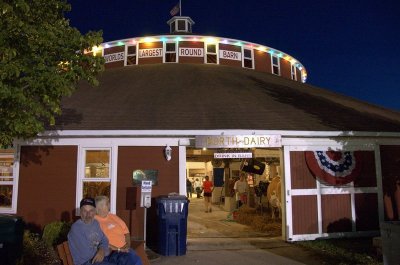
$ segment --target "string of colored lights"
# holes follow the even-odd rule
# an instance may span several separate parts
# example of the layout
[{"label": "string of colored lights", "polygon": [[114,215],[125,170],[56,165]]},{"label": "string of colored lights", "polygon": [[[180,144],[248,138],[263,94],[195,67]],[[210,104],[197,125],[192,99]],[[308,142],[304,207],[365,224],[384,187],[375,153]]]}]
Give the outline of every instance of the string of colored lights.
[{"label": "string of colored lights", "polygon": [[307,76],[307,72],[304,66],[297,60],[288,54],[276,49],[266,46],[258,44],[235,39],[214,37],[215,36],[187,35],[182,35],[178,36],[176,35],[170,36],[158,35],[160,36],[155,36],[139,37],[131,38],[104,43],[98,46],[93,46],[91,51],[84,51],[88,53],[92,52],[94,56],[100,53],[103,49],[117,46],[132,45],[141,43],[164,42],[177,42],[184,41],[199,42],[203,42],[207,44],[215,44],[219,43],[226,44],[243,47],[250,49],[254,49],[263,52],[267,52],[272,55],[276,55],[278,57],[290,62],[293,65],[301,71],[302,77],[302,82],[306,82]]}]

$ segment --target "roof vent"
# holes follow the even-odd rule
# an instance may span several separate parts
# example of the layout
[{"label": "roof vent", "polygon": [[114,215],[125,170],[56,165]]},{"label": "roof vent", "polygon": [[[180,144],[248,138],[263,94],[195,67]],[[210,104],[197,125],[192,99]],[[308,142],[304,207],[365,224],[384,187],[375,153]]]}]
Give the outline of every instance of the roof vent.
[{"label": "roof vent", "polygon": [[174,34],[179,33],[177,34],[184,33],[192,33],[192,27],[195,23],[194,22],[190,17],[184,16],[175,16],[168,20],[167,23],[170,27],[170,33],[172,34]]}]

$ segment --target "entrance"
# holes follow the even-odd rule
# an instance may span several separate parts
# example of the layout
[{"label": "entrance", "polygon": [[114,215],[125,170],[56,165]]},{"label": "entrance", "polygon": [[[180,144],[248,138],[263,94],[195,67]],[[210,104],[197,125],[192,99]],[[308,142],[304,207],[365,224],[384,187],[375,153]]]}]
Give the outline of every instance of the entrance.
[{"label": "entrance", "polygon": [[[272,194],[268,194],[267,187],[274,184],[274,194],[280,207],[282,200],[280,184],[276,185],[282,174],[281,160],[283,151],[279,148],[225,149],[211,149],[189,148],[186,151],[186,175],[191,184],[192,194],[188,193],[189,201],[188,238],[217,237],[255,237],[282,236],[282,207],[277,208],[272,207],[270,202]],[[196,189],[204,180],[207,175],[214,186],[211,199],[212,207],[212,212],[206,212],[203,194],[201,188],[196,194]],[[239,208],[234,188],[235,182],[242,176],[247,184],[246,199]]]}]

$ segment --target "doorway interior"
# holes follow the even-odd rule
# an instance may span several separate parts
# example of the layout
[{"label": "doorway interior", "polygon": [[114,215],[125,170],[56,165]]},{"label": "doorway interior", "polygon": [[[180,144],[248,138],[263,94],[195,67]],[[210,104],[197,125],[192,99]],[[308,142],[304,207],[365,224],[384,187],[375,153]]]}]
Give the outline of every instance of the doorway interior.
[{"label": "doorway interior", "polygon": [[[192,184],[192,194],[187,193],[190,201],[189,211],[188,237],[216,236],[212,233],[219,233],[215,229],[222,226],[222,233],[230,236],[234,235],[239,237],[244,236],[248,236],[252,229],[238,229],[245,233],[243,235],[237,234],[238,228],[233,225],[227,225],[235,222],[235,212],[237,212],[237,204],[233,187],[241,174],[244,174],[249,187],[248,198],[247,202],[245,206],[248,210],[247,215],[254,214],[260,216],[264,216],[271,213],[266,187],[274,179],[276,180],[282,176],[281,160],[283,155],[280,148],[224,149],[210,149],[188,148],[186,152],[186,174],[187,178]],[[212,195],[211,200],[214,211],[210,214],[204,213],[204,199],[201,195],[196,194],[194,184],[196,180],[202,182],[207,175],[215,186]],[[274,227],[279,230],[282,224],[282,210],[280,214],[273,222],[278,223]],[[254,235],[261,236],[264,234],[272,234],[267,231],[264,233],[260,231],[253,231]],[[281,230],[271,233],[274,235],[281,235]],[[239,158],[237,154],[244,157]]]}]

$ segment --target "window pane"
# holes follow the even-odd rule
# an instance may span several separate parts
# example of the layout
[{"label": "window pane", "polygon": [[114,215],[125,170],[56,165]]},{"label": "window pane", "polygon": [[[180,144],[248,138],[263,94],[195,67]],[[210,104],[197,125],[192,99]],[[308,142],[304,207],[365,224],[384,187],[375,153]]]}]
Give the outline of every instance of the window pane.
[{"label": "window pane", "polygon": [[166,53],[165,56],[165,61],[168,62],[176,62],[176,53]]},{"label": "window pane", "polygon": [[253,68],[252,64],[252,60],[246,59],[244,59],[244,67],[249,68]]},{"label": "window pane", "polygon": [[175,21],[171,23],[171,32],[175,32],[176,31],[175,26],[176,22],[175,24]]},{"label": "window pane", "polygon": [[183,31],[186,30],[185,25],[185,21],[183,20],[178,20],[178,29],[179,31]]},{"label": "window pane", "polygon": [[86,178],[109,178],[109,160],[110,162],[109,155],[109,151],[107,150],[87,150],[86,153],[85,175]]},{"label": "window pane", "polygon": [[0,185],[0,207],[11,208],[12,198],[12,185]]},{"label": "window pane", "polygon": [[127,65],[135,65],[136,63],[136,56],[127,56]]},{"label": "window pane", "polygon": [[128,48],[128,55],[135,55],[136,53],[136,46],[128,46],[127,50]]},{"label": "window pane", "polygon": [[175,43],[166,43],[166,51],[169,52],[175,52],[175,45],[176,47]]},{"label": "window pane", "polygon": [[212,55],[208,54],[207,57],[207,63],[217,63],[217,59],[216,55]]},{"label": "window pane", "polygon": [[210,53],[216,53],[216,45],[214,44],[208,44],[207,47],[207,52]]},{"label": "window pane", "polygon": [[3,181],[12,181],[13,173],[13,167],[14,159],[11,157],[0,157],[0,182]]},{"label": "window pane", "polygon": [[274,56],[271,58],[273,59],[273,63],[274,65],[278,65],[278,58]]},{"label": "window pane", "polygon": [[251,50],[244,49],[244,57],[247,58],[252,58],[251,54]]},{"label": "window pane", "polygon": [[279,75],[279,68],[277,66],[273,66],[273,73],[277,75]]},{"label": "window pane", "polygon": [[110,197],[110,182],[84,182],[83,185],[83,198],[87,197],[91,197],[94,198],[97,196],[103,195],[108,197],[109,199]]}]

